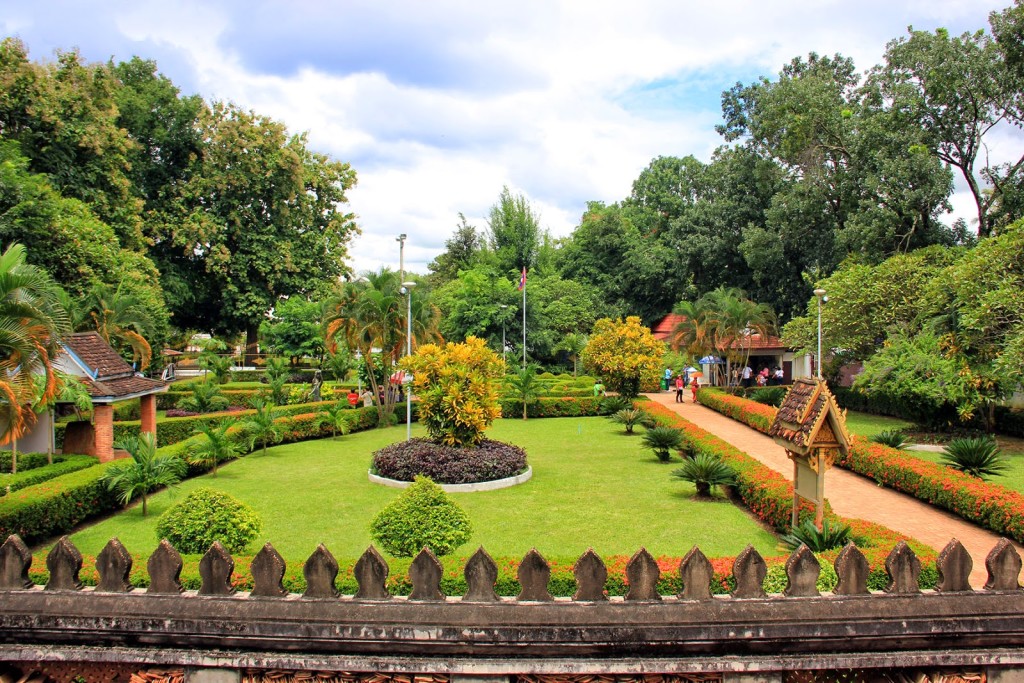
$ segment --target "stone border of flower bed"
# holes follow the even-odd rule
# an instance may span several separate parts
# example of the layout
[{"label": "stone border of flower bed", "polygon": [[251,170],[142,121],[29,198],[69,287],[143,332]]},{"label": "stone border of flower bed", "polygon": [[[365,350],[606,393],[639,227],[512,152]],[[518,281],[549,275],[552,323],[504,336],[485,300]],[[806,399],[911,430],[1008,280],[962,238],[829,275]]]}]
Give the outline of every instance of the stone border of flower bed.
[{"label": "stone border of flower bed", "polygon": [[[446,493],[463,493],[489,491],[507,488],[527,482],[532,478],[532,467],[528,466],[525,471],[515,476],[501,479],[464,484],[439,484]],[[378,476],[368,470],[368,477],[370,482],[393,488],[406,488],[414,482],[396,480]]]}]

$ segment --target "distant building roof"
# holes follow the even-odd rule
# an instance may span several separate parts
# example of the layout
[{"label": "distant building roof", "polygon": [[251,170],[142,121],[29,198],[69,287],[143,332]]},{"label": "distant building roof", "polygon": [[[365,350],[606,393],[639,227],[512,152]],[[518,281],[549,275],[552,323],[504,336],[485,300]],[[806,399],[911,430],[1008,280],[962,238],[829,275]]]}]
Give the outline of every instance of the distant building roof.
[{"label": "distant building roof", "polygon": [[80,378],[94,402],[103,403],[165,391],[168,385],[160,380],[150,379],[137,374],[133,368],[96,332],[83,332],[74,334],[64,340],[63,346],[68,355],[83,372]]},{"label": "distant building roof", "polygon": [[[789,349],[778,336],[771,335],[763,336],[758,333],[753,333],[736,339],[730,344],[730,348],[755,351],[784,351]],[[654,337],[662,341],[669,342],[677,325],[687,320],[686,316],[673,313],[669,313],[656,323],[652,328],[652,333]]]}]

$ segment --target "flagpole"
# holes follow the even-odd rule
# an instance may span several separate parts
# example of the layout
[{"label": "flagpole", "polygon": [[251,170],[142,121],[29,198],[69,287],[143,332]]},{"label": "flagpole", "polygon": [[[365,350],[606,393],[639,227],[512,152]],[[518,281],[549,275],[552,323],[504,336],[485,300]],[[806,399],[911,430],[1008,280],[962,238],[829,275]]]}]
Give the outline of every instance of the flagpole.
[{"label": "flagpole", "polygon": [[524,265],[522,277],[522,289],[523,299],[522,303],[523,319],[523,357],[522,366],[524,370],[526,367],[526,269]]}]

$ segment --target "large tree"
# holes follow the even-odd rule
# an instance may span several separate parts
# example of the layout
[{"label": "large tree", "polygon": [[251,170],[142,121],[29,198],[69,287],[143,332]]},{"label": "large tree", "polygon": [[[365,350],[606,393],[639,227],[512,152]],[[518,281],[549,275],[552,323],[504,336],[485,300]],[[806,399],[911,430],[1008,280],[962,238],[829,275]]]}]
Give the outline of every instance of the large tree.
[{"label": "large tree", "polygon": [[902,128],[922,130],[923,142],[939,161],[957,169],[970,191],[975,203],[979,237],[988,237],[993,231],[991,212],[1004,194],[1019,186],[1024,155],[1020,155],[1001,165],[990,161],[989,148],[994,135],[1006,124],[1019,128],[1024,124],[1024,96],[1018,75],[1008,70],[1003,53],[989,34],[979,31],[954,37],[943,28],[932,33],[910,30],[908,36],[888,43],[884,63],[872,71],[868,84],[878,92]]},{"label": "large tree", "polygon": [[541,232],[538,218],[525,195],[521,194],[512,195],[508,187],[504,187],[496,204],[491,208],[489,218],[489,238],[491,247],[495,252],[499,272],[528,270],[532,268],[536,259],[540,243]]},{"label": "large tree", "polygon": [[193,271],[189,281],[202,288],[207,307],[194,322],[222,333],[245,332],[247,353],[254,352],[259,324],[281,296],[319,292],[345,271],[346,244],[357,230],[351,214],[342,213],[338,205],[346,201],[345,192],[355,184],[355,172],[347,165],[308,150],[304,135],[289,137],[282,123],[222,102],[202,117],[204,145],[199,168],[181,192],[190,209],[188,220],[171,237],[183,267]]}]

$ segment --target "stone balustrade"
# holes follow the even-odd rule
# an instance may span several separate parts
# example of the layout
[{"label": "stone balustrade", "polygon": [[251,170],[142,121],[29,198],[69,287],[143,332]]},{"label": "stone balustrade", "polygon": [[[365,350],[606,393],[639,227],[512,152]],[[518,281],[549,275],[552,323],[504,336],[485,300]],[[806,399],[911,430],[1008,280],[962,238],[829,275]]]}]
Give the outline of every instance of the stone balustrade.
[{"label": "stone balustrade", "polygon": [[182,557],[164,540],[148,559],[149,587],[133,589],[128,580],[133,558],[115,538],[97,556],[98,585],[84,589],[80,580],[82,554],[64,537],[47,554],[48,584],[38,587],[29,580],[31,553],[15,535],[0,546],[0,644],[0,661],[28,650],[35,656],[102,658],[129,646],[139,661],[189,666],[227,652],[233,667],[253,666],[458,674],[672,672],[822,668],[841,666],[993,665],[1024,668],[1024,593],[1019,584],[1021,558],[1010,542],[1000,541],[987,556],[988,581],[982,590],[973,590],[968,581],[973,561],[960,543],[953,539],[938,556],[939,581],[935,591],[918,589],[920,562],[906,543],[895,545],[885,563],[890,582],[883,592],[868,591],[868,561],[854,545],[845,547],[834,562],[838,583],[832,593],[820,594],[816,586],[821,568],[817,558],[803,546],[786,561],[787,586],[781,594],[766,594],[761,586],[768,570],[764,559],[750,546],[735,559],[735,588],[729,596],[711,594],[712,564],[696,547],[679,564],[682,592],[673,596],[658,595],[659,565],[645,549],[636,553],[626,567],[628,593],[610,599],[603,590],[608,573],[600,557],[589,550],[573,566],[578,591],[570,598],[553,598],[548,589],[550,566],[536,550],[528,552],[518,568],[519,596],[499,597],[494,590],[499,568],[482,547],[465,564],[466,593],[454,598],[441,592],[442,566],[429,550],[422,551],[409,566],[410,595],[392,597],[387,588],[388,562],[371,546],[353,567],[358,589],[352,597],[337,594],[338,563],[324,545],[317,548],[302,566],[308,588],[301,594],[287,593],[282,584],[286,566],[280,554],[268,542],[251,561],[254,588],[245,594],[231,587],[234,558],[216,542],[199,562],[201,588],[184,592],[180,580]]}]

